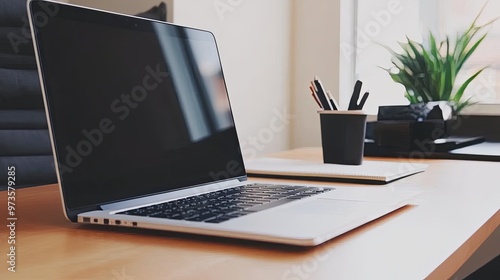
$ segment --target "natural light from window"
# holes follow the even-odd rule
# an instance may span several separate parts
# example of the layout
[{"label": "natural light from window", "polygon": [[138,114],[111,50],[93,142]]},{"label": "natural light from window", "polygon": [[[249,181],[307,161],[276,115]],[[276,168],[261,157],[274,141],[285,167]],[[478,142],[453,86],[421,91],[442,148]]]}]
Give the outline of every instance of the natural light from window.
[{"label": "natural light from window", "polygon": [[[364,90],[370,91],[370,97],[365,107],[367,113],[376,114],[379,105],[394,105],[409,104],[404,95],[404,87],[394,82],[382,68],[391,68],[391,55],[381,44],[400,51],[398,43],[406,40],[406,36],[413,40],[425,43],[428,38],[427,34],[430,30],[443,40],[447,34],[452,37],[468,28],[486,1],[462,0],[358,0],[357,19],[357,27],[355,32],[357,54],[355,67],[356,77],[364,82]],[[462,70],[462,75],[457,76],[457,83],[461,84],[465,77],[469,76],[482,67],[489,66],[474,82],[470,84],[465,94],[467,96],[474,96],[473,100],[484,104],[500,103],[500,20],[491,26],[487,37],[468,61]],[[482,24],[500,16],[500,0],[490,0],[477,23]],[[347,46],[343,46],[341,52],[345,55],[354,50]]]}]

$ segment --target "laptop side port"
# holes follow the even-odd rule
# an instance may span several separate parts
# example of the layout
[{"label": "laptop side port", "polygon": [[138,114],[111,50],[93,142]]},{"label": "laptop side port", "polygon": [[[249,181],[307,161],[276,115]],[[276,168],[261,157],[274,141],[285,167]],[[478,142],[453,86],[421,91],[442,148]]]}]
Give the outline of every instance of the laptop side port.
[{"label": "laptop side port", "polygon": [[121,225],[121,221],[119,220],[115,220],[115,224],[117,225]]},{"label": "laptop side port", "polygon": [[103,219],[103,224],[108,225],[109,223],[109,219]]},{"label": "laptop side port", "polygon": [[90,220],[92,220],[88,217],[83,217],[83,222],[86,223],[90,223]]}]

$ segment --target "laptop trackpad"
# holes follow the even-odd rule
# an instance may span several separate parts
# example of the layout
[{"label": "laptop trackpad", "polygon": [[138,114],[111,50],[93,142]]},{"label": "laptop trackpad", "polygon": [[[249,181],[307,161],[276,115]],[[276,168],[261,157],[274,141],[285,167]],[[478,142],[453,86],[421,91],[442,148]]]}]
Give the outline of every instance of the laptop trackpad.
[{"label": "laptop trackpad", "polygon": [[293,207],[289,210],[297,215],[301,215],[310,218],[311,214],[316,217],[319,215],[331,215],[332,217],[337,216],[343,216],[350,215],[361,210],[366,203],[367,202],[355,201],[342,200],[328,199],[321,199],[321,198]]},{"label": "laptop trackpad", "polygon": [[350,222],[367,214],[376,208],[380,208],[380,204],[367,202],[342,200],[326,199],[317,199],[290,208],[278,211],[283,213],[276,213],[279,215],[291,215],[293,218],[287,220],[296,222],[316,224],[321,220],[326,227],[333,225],[338,226]]},{"label": "laptop trackpad", "polygon": [[230,225],[238,227],[244,224],[246,228],[250,228],[256,231],[264,230],[265,233],[276,235],[302,237],[304,238],[317,235],[341,227],[357,220],[384,208],[380,203],[329,199],[318,198],[304,203],[281,208],[254,214],[248,216],[248,219],[237,219]]}]

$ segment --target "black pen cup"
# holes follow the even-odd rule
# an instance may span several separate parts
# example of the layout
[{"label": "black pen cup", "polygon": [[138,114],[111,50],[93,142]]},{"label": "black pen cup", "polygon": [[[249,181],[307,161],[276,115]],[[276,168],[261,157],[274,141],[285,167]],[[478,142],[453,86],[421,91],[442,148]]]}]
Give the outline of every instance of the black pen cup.
[{"label": "black pen cup", "polygon": [[327,110],[323,111],[319,111],[321,127],[321,134],[323,154],[323,159],[324,163],[351,165],[361,165],[363,158],[366,123],[367,115],[361,111],[332,111]]}]

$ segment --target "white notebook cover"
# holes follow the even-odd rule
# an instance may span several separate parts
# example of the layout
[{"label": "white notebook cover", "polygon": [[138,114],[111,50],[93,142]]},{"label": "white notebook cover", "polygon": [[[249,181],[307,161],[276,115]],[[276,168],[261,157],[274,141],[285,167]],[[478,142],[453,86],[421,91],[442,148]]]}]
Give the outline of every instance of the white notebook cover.
[{"label": "white notebook cover", "polygon": [[250,175],[264,176],[268,177],[316,179],[326,179],[346,181],[354,181],[383,184],[417,173],[425,171],[428,165],[415,163],[403,162],[373,161],[367,160],[363,160],[362,165],[357,166],[349,165],[327,164],[309,161],[272,158],[260,158],[245,162],[246,171]]}]

